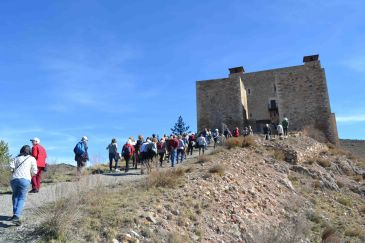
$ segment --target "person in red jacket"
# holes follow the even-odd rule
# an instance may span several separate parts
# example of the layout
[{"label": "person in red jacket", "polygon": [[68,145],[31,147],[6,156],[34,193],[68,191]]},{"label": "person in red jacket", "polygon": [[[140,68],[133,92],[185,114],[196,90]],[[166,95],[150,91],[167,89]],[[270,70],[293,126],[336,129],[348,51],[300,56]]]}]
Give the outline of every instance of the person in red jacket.
[{"label": "person in red jacket", "polygon": [[235,137],[239,137],[239,130],[237,126],[233,132],[233,136]]},{"label": "person in red jacket", "polygon": [[46,160],[47,156],[46,151],[43,146],[40,145],[40,139],[35,137],[36,138],[31,139],[30,141],[31,141],[33,145],[32,150],[32,154],[34,158],[35,158],[37,162],[37,166],[38,170],[37,174],[32,177],[32,188],[31,193],[38,193],[40,189],[42,172],[43,172],[46,166]]}]

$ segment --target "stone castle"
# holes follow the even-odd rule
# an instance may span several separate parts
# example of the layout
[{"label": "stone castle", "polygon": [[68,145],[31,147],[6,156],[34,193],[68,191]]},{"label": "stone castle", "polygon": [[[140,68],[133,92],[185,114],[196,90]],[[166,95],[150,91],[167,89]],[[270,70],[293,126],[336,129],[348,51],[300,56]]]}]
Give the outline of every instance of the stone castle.
[{"label": "stone castle", "polygon": [[303,65],[294,66],[262,71],[247,73],[242,66],[229,69],[230,73],[228,78],[215,79],[196,82],[198,130],[201,131],[205,128],[217,128],[221,130],[227,127],[231,129],[238,127],[242,130],[245,126],[251,125],[255,132],[261,132],[264,124],[278,124],[286,116],[290,122],[289,130],[301,131],[306,127],[316,128],[323,131],[328,141],[334,144],[338,144],[338,137],[335,114],[331,112],[330,104],[326,80],[325,71],[321,66],[319,59],[319,55],[312,55],[303,57]]}]

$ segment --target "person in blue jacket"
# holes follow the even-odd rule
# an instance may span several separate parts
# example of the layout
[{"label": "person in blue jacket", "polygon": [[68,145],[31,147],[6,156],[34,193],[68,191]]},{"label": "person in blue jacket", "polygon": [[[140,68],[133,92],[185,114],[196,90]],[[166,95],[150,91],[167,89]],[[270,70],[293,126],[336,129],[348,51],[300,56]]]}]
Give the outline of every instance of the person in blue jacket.
[{"label": "person in blue jacket", "polygon": [[77,174],[80,175],[81,175],[82,172],[84,167],[85,167],[86,163],[89,159],[88,152],[88,138],[85,136],[83,136],[80,142],[77,143],[74,149],[75,156],[75,160],[77,163]]}]

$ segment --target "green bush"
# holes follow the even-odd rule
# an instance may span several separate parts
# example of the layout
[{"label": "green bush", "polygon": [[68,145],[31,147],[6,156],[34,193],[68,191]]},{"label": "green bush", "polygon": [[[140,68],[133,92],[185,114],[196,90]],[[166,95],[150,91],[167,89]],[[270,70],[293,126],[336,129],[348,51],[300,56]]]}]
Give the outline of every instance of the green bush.
[{"label": "green bush", "polygon": [[2,140],[0,140],[0,187],[5,187],[9,185],[10,173],[8,166],[11,159],[11,154],[10,156],[9,151],[8,144]]}]

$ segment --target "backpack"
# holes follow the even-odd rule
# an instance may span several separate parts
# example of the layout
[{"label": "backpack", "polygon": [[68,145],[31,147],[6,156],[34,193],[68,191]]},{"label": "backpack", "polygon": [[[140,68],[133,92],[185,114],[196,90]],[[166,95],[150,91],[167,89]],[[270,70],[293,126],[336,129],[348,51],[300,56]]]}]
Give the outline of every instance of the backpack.
[{"label": "backpack", "polygon": [[172,139],[171,141],[171,145],[173,148],[177,148],[178,146],[178,140],[176,139]]},{"label": "backpack", "polygon": [[158,143],[157,144],[157,149],[159,150],[163,149],[163,144],[164,143],[160,142]]},{"label": "backpack", "polygon": [[157,152],[158,151],[154,150],[154,144],[153,143],[149,143],[147,146],[147,153],[151,153],[156,154]]},{"label": "backpack", "polygon": [[131,148],[129,146],[125,145],[124,144],[122,151],[122,155],[128,157],[132,156],[131,155]]},{"label": "backpack", "polygon": [[81,147],[81,142],[80,142],[75,145],[74,150],[73,150],[76,155],[82,155],[84,152]]}]

